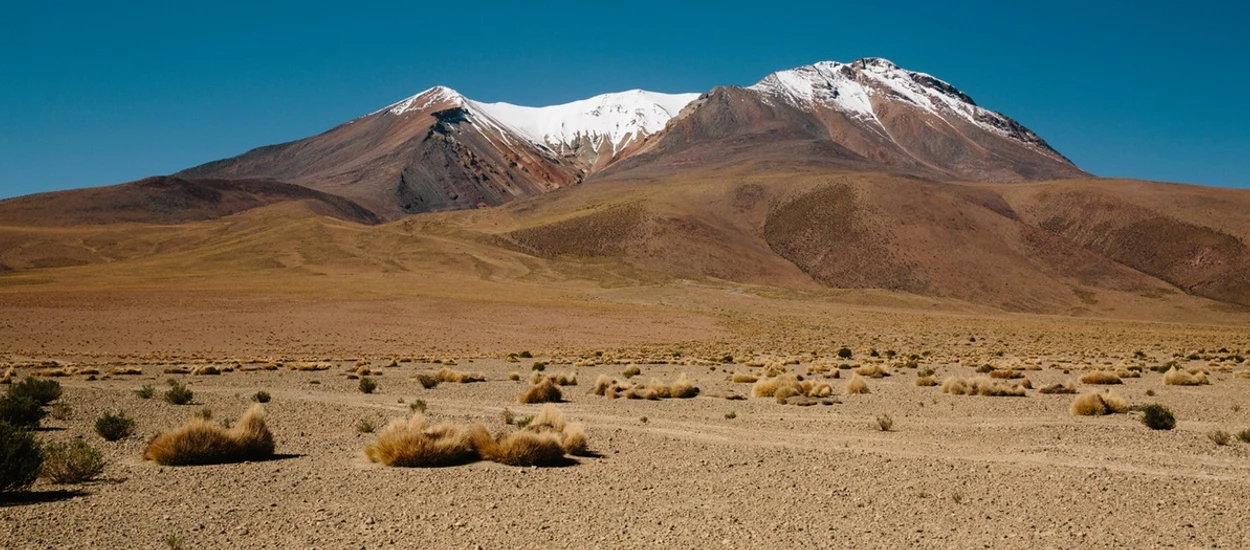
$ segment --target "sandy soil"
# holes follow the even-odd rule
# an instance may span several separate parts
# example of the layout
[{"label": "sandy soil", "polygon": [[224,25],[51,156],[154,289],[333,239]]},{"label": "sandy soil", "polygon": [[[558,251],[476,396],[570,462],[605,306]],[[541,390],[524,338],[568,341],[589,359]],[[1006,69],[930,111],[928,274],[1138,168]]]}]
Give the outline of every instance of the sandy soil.
[{"label": "sandy soil", "polygon": [[[952,396],[912,385],[916,372],[905,368],[870,383],[867,395],[839,395],[840,404],[799,407],[764,398],[730,401],[723,394],[749,395],[750,385],[729,383],[728,373],[752,370],[742,365],[643,365],[642,378],[670,379],[687,372],[703,390],[691,400],[618,401],[586,394],[595,376],[620,374],[622,365],[550,366],[549,372],[577,371],[581,385],[566,388],[565,415],[586,425],[595,456],[558,469],[517,468],[488,463],[441,469],[392,469],[368,463],[361,451],[373,436],[355,428],[362,419],[378,424],[405,415],[414,399],[425,400],[434,419],[504,428],[500,413],[533,414],[538,408],[515,403],[527,382],[506,381],[509,371],[528,371],[528,363],[463,359],[454,369],[487,374],[488,382],[423,389],[411,376],[439,366],[412,362],[381,370],[379,392],[365,396],[347,376],[348,361],[322,372],[232,372],[217,376],[179,376],[196,392],[194,403],[183,407],[137,397],[131,390],[170,378],[149,365],[142,376],[95,381],[63,377],[71,418],[47,421],[41,439],[85,438],[105,452],[110,462],[101,481],[62,487],[41,484],[0,508],[5,546],[27,548],[164,548],[166,537],[177,536],[187,548],[422,548],[667,547],[1238,547],[1250,544],[1243,525],[1250,496],[1250,444],[1214,445],[1205,434],[1216,427],[1234,432],[1250,425],[1245,380],[1216,372],[1211,387],[1165,387],[1153,371],[1113,389],[1134,404],[1158,401],[1173,408],[1181,422],[1174,432],[1153,432],[1138,422],[1136,413],[1094,418],[1070,416],[1070,396],[1036,394],[1021,398]],[[207,406],[216,418],[237,417],[258,388],[272,393],[267,415],[283,458],[269,462],[203,467],[162,467],[139,458],[146,437],[175,426]],[[111,410],[125,410],[139,421],[139,435],[108,444],[90,431],[91,419]],[[1076,379],[1058,368],[1027,372],[1034,385]],[[943,375],[973,376],[972,367],[926,363]],[[875,419],[885,413],[894,419],[893,431],[881,432]]]}]

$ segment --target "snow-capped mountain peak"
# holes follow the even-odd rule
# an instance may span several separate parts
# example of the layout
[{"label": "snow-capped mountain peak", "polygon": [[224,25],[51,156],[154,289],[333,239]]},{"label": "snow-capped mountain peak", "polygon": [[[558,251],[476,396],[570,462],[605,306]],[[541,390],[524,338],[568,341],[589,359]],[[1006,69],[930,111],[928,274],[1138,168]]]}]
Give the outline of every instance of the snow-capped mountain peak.
[{"label": "snow-capped mountain peak", "polygon": [[635,89],[623,92],[605,94],[564,104],[542,107],[521,106],[507,103],[488,103],[470,102],[473,107],[532,142],[546,146],[558,151],[564,151],[588,144],[598,152],[601,147],[608,147],[610,155],[643,137],[659,131],[685,106],[697,98],[699,94],[666,94]]},{"label": "snow-capped mountain peak", "polygon": [[928,74],[906,70],[884,58],[864,58],[848,63],[826,61],[770,74],[749,89],[805,109],[821,106],[843,112],[852,118],[877,125],[881,124],[878,114],[881,103],[887,101],[901,102],[949,122],[955,119],[971,124],[981,129],[1016,140],[1053,157],[1060,158],[1036,135],[1001,114],[979,107],[972,98],[948,83]]},{"label": "snow-capped mountain peak", "polygon": [[442,102],[451,102],[461,107],[468,101],[465,97],[453,89],[443,86],[436,86],[375,111],[372,115],[385,111],[392,115],[402,115],[410,111],[421,111],[435,104]]}]

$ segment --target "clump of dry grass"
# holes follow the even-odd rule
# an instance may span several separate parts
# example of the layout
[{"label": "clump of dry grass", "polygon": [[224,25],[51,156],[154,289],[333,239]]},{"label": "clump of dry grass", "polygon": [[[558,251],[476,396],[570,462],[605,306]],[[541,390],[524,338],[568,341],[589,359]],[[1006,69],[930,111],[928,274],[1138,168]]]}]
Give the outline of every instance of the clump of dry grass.
[{"label": "clump of dry grass", "polygon": [[989,372],[989,377],[996,379],[1019,379],[1024,377],[1023,373],[1016,370],[999,370],[997,369]]},{"label": "clump of dry grass", "polygon": [[1075,398],[1071,405],[1070,410],[1073,415],[1096,416],[1127,412],[1128,408],[1127,402],[1121,397],[1109,392],[1105,394],[1095,393],[1086,393]]},{"label": "clump of dry grass", "polygon": [[424,415],[418,411],[409,420],[397,419],[388,424],[364,451],[370,461],[398,467],[442,467],[464,464],[475,461],[479,456],[471,433],[455,426],[444,424],[428,426]]},{"label": "clump of dry grass", "polygon": [[938,384],[936,376],[932,375],[923,376],[916,378],[915,382],[915,386],[922,387],[930,387],[937,386]]},{"label": "clump of dry grass", "polygon": [[1250,378],[1250,370],[1242,370],[1234,373],[1234,377],[1240,379],[1245,379]]},{"label": "clump of dry grass", "polygon": [[1178,370],[1176,367],[1172,367],[1163,375],[1163,384],[1168,385],[1193,386],[1209,384],[1208,377],[1202,371],[1194,369],[1187,371]]},{"label": "clump of dry grass", "polygon": [[518,371],[511,371],[508,375],[508,380],[513,381],[520,381],[521,377]]},{"label": "clump of dry grass", "polygon": [[626,368],[621,375],[628,379],[641,374],[640,368],[636,365],[630,364]]},{"label": "clump of dry grass", "polygon": [[866,394],[870,392],[868,385],[862,376],[858,373],[854,373],[847,383],[845,387],[847,394]]},{"label": "clump of dry grass", "polygon": [[876,379],[890,376],[889,372],[881,366],[877,364],[871,364],[858,367],[853,372],[857,375]]},{"label": "clump of dry grass", "polygon": [[549,378],[543,378],[539,383],[532,386],[523,394],[519,398],[519,402],[528,404],[558,402],[562,400],[562,393],[557,385]]},{"label": "clump of dry grass", "polygon": [[1074,385],[1067,385],[1060,383],[1056,383],[1040,388],[1038,391],[1043,394],[1073,394],[1078,393]]},{"label": "clump of dry grass", "polygon": [[696,397],[700,390],[691,382],[685,373],[682,373],[672,384],[668,386],[668,391],[669,397],[683,399]]},{"label": "clump of dry grass", "polygon": [[8,367],[0,378],[0,384],[11,384],[15,376],[15,371],[14,367]]},{"label": "clump of dry grass", "polygon": [[1114,373],[1122,379],[1127,378],[1140,378],[1141,374],[1140,370],[1129,368],[1120,368]]},{"label": "clump of dry grass", "polygon": [[444,366],[434,375],[434,379],[441,383],[466,383],[482,382],[487,379],[483,374],[477,373],[470,374],[468,373],[462,373]]},{"label": "clump of dry grass", "polygon": [[759,379],[756,375],[748,373],[734,373],[731,378],[732,383],[756,383]]},{"label": "clump of dry grass", "polygon": [[144,374],[142,369],[134,367],[115,367],[108,370],[107,374],[112,376],[131,375],[140,375]]},{"label": "clump of dry grass", "polygon": [[272,457],[274,450],[274,439],[265,422],[263,407],[254,404],[232,427],[227,429],[202,418],[195,418],[175,430],[159,433],[148,442],[143,454],[144,458],[161,464],[170,466],[218,464],[263,460]]},{"label": "clump of dry grass", "polygon": [[327,364],[306,362],[304,363],[289,363],[285,366],[288,370],[299,371],[321,371],[330,369],[331,365]]},{"label": "clump of dry grass", "polygon": [[942,382],[941,389],[943,393],[958,395],[1003,396],[1026,396],[1025,388],[1018,384],[1010,385],[996,381],[986,376],[979,376],[968,379],[951,376]]},{"label": "clump of dry grass", "polygon": [[191,370],[191,374],[195,376],[214,375],[221,375],[221,370],[214,366],[210,365],[204,365],[195,368]]},{"label": "clump of dry grass", "polygon": [[548,432],[544,433],[522,430],[492,437],[483,425],[477,425],[472,432],[472,444],[481,458],[495,462],[516,466],[550,466],[557,465],[564,461],[565,451],[558,435]]},{"label": "clump of dry grass", "polygon": [[1079,378],[1079,381],[1084,384],[1099,385],[1115,385],[1123,383],[1120,377],[1115,373],[1106,371],[1097,370],[1086,373]]},{"label": "clump of dry grass", "polygon": [[565,373],[561,373],[545,374],[539,371],[533,371],[530,377],[531,384],[537,384],[541,382],[543,378],[549,378],[555,385],[563,386],[578,385],[577,376],[575,372]]},{"label": "clump of dry grass", "polygon": [[833,392],[832,386],[828,383],[805,380],[793,374],[785,374],[778,377],[759,379],[752,388],[752,394],[756,397],[774,397],[779,404],[786,404],[791,397],[804,397],[821,398],[830,396]]},{"label": "clump of dry grass", "polygon": [[193,371],[188,367],[182,366],[165,367],[162,372],[165,374],[189,374]]},{"label": "clump of dry grass", "polygon": [[690,380],[684,372],[673,383],[669,384],[653,378],[645,385],[624,382],[603,375],[599,376],[589,393],[614,399],[618,398],[654,400],[672,398],[693,398],[701,392]]}]

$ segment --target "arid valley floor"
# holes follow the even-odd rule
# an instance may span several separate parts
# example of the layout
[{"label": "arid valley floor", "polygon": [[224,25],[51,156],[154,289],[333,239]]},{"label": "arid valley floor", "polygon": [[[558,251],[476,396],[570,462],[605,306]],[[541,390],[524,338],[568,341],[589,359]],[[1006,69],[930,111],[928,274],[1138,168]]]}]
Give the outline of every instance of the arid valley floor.
[{"label": "arid valley floor", "polygon": [[[722,283],[669,280],[643,285],[497,283],[467,276],[454,284],[427,277],[210,277],[151,282],[89,267],[18,273],[0,279],[0,359],[18,375],[59,373],[69,414],[46,419],[39,440],[83,438],[104,452],[108,464],[100,480],[65,487],[42,482],[0,504],[0,545],[15,548],[228,548],[873,547],[1242,547],[1250,544],[1244,503],[1250,501],[1250,445],[1236,439],[1218,446],[1208,434],[1250,429],[1249,366],[1236,359],[1250,348],[1245,312],[1219,311],[1223,324],[1186,324],[1008,314],[962,304],[870,291],[787,292]],[[377,435],[361,429],[409,416],[413,403],[424,402],[431,420],[506,430],[505,410],[522,419],[540,408],[519,403],[537,362],[546,363],[542,374],[576,374],[558,407],[569,420],[584,423],[591,453],[561,467],[529,468],[482,462],[443,468],[391,468],[369,462],[362,451]],[[210,408],[214,419],[237,419],[260,389],[272,394],[265,413],[277,442],[277,460],[226,465],[167,467],[142,459],[145,440]],[[599,376],[620,379],[631,364],[642,372],[632,380],[672,382],[684,373],[701,392],[688,399],[613,399],[590,392]],[[1032,385],[1023,396],[954,395],[914,382],[926,370],[937,380],[977,377],[985,368],[1022,374]],[[780,370],[831,386],[832,394],[818,399],[759,397],[732,376]],[[1080,393],[1112,391],[1128,402],[1129,413],[1076,417],[1069,411],[1074,395],[1037,392],[1051,383],[1071,383]],[[95,417],[120,410],[137,420],[136,435],[112,444],[93,433]],[[1171,361],[1207,372],[1210,385],[1166,386],[1155,369]],[[195,399],[181,406],[135,395],[144,384],[163,390],[171,377],[189,386]],[[1176,412],[1177,429],[1157,432],[1144,426],[1135,407],[1157,401]],[[444,368],[484,375],[487,381],[425,388],[414,377]],[[865,378],[869,392],[849,395],[845,386],[855,370],[876,365],[890,376]],[[1081,384],[1079,377],[1096,369],[1131,375],[1115,386]],[[379,388],[362,394],[354,375],[364,365]],[[166,373],[205,365],[226,370],[217,376]],[[138,368],[142,374],[108,376],[112,368]]]}]

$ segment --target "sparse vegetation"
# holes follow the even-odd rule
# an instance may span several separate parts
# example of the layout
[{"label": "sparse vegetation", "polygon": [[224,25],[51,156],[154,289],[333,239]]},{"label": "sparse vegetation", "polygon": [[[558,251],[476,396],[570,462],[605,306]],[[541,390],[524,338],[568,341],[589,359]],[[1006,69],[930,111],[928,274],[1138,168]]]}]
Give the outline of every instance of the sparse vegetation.
[{"label": "sparse vegetation", "polygon": [[271,395],[267,391],[261,390],[255,393],[252,397],[252,401],[263,404],[271,402]]},{"label": "sparse vegetation", "polygon": [[1160,404],[1147,404],[1142,409],[1144,414],[1141,420],[1143,424],[1153,430],[1170,430],[1176,427],[1176,421],[1174,416],[1170,409]]},{"label": "sparse vegetation", "polygon": [[1200,371],[1188,371],[1180,370],[1174,366],[1164,374],[1163,381],[1165,385],[1193,386],[1209,384],[1208,378],[1206,374]]},{"label": "sparse vegetation", "polygon": [[411,412],[416,412],[425,413],[428,408],[426,401],[422,399],[416,399],[409,403],[409,408]]},{"label": "sparse vegetation", "polygon": [[434,376],[422,373],[414,376],[414,378],[421,384],[424,389],[431,389],[437,386],[439,382]]},{"label": "sparse vegetation", "polygon": [[883,414],[876,417],[877,426],[880,431],[887,432],[891,431],[894,423],[893,418],[886,414]]},{"label": "sparse vegetation", "polygon": [[1105,371],[1092,371],[1080,376],[1079,381],[1084,384],[1099,385],[1115,385],[1123,383],[1120,377],[1114,373]]},{"label": "sparse vegetation", "polygon": [[532,404],[558,402],[562,400],[562,393],[557,385],[549,378],[544,378],[541,382],[532,386],[524,393],[520,396],[519,400],[521,403]]},{"label": "sparse vegetation", "polygon": [[434,375],[434,379],[438,382],[443,383],[461,383],[459,384],[478,382],[482,382],[486,380],[485,374],[477,373],[470,374],[459,372],[447,367],[443,367]]},{"label": "sparse vegetation", "polygon": [[941,384],[941,392],[956,395],[971,395],[1005,397],[1021,397],[1026,395],[1025,388],[1020,384],[1009,384],[997,381],[987,376],[980,376],[969,379],[954,377],[949,377]]},{"label": "sparse vegetation", "polygon": [[1056,383],[1041,388],[1037,391],[1042,394],[1073,394],[1078,393],[1074,385],[1067,385],[1060,383]]},{"label": "sparse vegetation", "polygon": [[193,392],[185,386],[175,380],[170,379],[170,388],[164,394],[165,401],[171,404],[178,405],[184,405],[190,403],[193,398]]},{"label": "sparse vegetation", "polygon": [[134,420],[126,416],[124,412],[119,412],[115,414],[111,413],[104,413],[96,419],[94,427],[97,434],[106,440],[111,442],[120,440],[131,435],[135,428],[135,424]]},{"label": "sparse vegetation", "polygon": [[148,384],[134,391],[134,392],[139,398],[144,399],[151,399],[155,394],[155,389],[152,385]]},{"label": "sparse vegetation", "polygon": [[359,380],[358,387],[359,391],[366,394],[371,394],[375,392],[378,387],[377,382],[373,378],[365,377],[361,377]]},{"label": "sparse vegetation", "polygon": [[72,416],[73,408],[68,403],[62,402],[56,402],[50,406],[48,416],[54,419],[61,421],[67,420]]},{"label": "sparse vegetation", "polygon": [[371,419],[363,418],[358,420],[355,426],[357,433],[374,433],[377,427]]},{"label": "sparse vegetation", "polygon": [[165,465],[175,466],[216,464],[264,460],[274,456],[274,439],[265,422],[263,408],[259,405],[253,405],[232,428],[226,429],[203,419],[196,418],[174,430],[160,433],[150,440],[143,454],[144,458]]},{"label": "sparse vegetation", "polygon": [[1237,438],[1244,443],[1250,443],[1250,429],[1243,429],[1237,433]]},{"label": "sparse vegetation", "polygon": [[42,450],[30,431],[0,420],[0,492],[21,491],[30,487],[37,477],[41,469],[43,458]]},{"label": "sparse vegetation", "polygon": [[1231,442],[1232,436],[1224,430],[1217,429],[1207,433],[1207,435],[1210,440],[1218,446],[1226,446]]},{"label": "sparse vegetation", "polygon": [[1084,416],[1100,416],[1127,412],[1128,408],[1127,401],[1115,394],[1110,392],[1105,394],[1095,393],[1088,393],[1078,396],[1071,405],[1070,410],[1073,415]]},{"label": "sparse vegetation", "polygon": [[870,391],[866,382],[861,375],[856,373],[849,379],[845,387],[847,394],[866,394]]},{"label": "sparse vegetation", "polygon": [[102,454],[79,437],[67,443],[55,442],[46,444],[43,449],[43,460],[40,476],[56,484],[68,484],[79,483],[93,479],[103,472],[105,464]]}]

